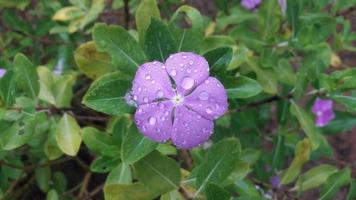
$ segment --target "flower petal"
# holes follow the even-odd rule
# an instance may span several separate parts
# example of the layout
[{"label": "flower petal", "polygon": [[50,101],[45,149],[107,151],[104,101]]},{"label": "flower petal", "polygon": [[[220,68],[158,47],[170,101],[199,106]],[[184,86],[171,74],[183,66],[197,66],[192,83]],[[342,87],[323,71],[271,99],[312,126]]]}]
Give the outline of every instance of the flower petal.
[{"label": "flower petal", "polygon": [[177,90],[180,94],[184,95],[186,94],[208,78],[209,74],[209,67],[208,63],[205,58],[199,55],[193,53],[185,52],[181,52],[172,55],[167,59],[165,64],[168,73],[172,78],[175,82],[177,86]]},{"label": "flower petal", "polygon": [[137,71],[133,82],[132,93],[133,98],[139,105],[142,104],[150,103],[156,100],[161,99],[165,99],[170,98],[174,96],[174,91],[171,82],[163,64],[159,62],[155,61],[153,62],[149,62],[141,65]]},{"label": "flower petal", "polygon": [[330,110],[332,110],[333,106],[333,101],[329,99],[321,99],[318,97],[315,101],[312,108],[312,112],[316,114],[319,112],[324,112]]},{"label": "flower petal", "polygon": [[329,111],[322,112],[322,114],[316,117],[316,119],[315,123],[317,127],[321,127],[326,126],[333,118],[334,120],[335,115],[333,111],[334,110],[327,110]]},{"label": "flower petal", "polygon": [[164,142],[171,138],[172,124],[173,124],[172,119],[173,103],[170,101],[163,101],[161,102],[157,102],[146,104],[140,105],[136,111],[135,116],[135,122],[140,131],[146,136],[151,139],[160,142]]},{"label": "flower petal", "polygon": [[196,112],[209,119],[215,119],[223,115],[226,111],[228,107],[227,96],[226,92],[223,86],[220,81],[213,77],[210,77],[207,79],[192,92],[189,96],[185,97],[184,104],[189,107]]},{"label": "flower petal", "polygon": [[195,147],[203,143],[208,140],[210,136],[213,132],[213,125],[214,127],[213,121],[206,119],[197,113],[188,109],[187,107],[183,106],[177,106],[175,112],[175,118],[172,131],[172,138],[171,138],[173,142],[177,147],[185,149]]},{"label": "flower petal", "polygon": [[4,69],[0,69],[0,78],[1,78],[5,75],[7,71]]}]

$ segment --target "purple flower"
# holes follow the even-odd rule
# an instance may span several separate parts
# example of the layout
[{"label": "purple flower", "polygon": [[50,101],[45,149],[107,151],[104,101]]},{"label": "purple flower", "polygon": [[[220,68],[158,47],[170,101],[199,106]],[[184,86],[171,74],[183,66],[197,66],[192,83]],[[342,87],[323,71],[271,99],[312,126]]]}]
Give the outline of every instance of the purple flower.
[{"label": "purple flower", "polygon": [[285,15],[286,13],[287,8],[287,4],[286,0],[278,0],[279,5],[283,14]]},{"label": "purple flower", "polygon": [[275,188],[278,188],[280,185],[280,178],[277,174],[277,176],[270,177],[269,181],[271,185]]},{"label": "purple flower", "polygon": [[241,6],[249,10],[252,10],[256,8],[261,2],[261,0],[241,0]]},{"label": "purple flower", "polygon": [[198,146],[208,140],[213,131],[213,120],[223,115],[227,109],[227,95],[224,87],[215,77],[209,77],[209,66],[205,58],[196,54],[188,52],[181,52],[172,55],[166,60],[165,64],[155,61],[146,63],[140,66],[135,76],[133,84],[132,93],[133,98],[137,103],[138,107],[135,114],[135,122],[142,133],[150,139],[160,142],[164,142],[170,139],[178,148],[190,148]]},{"label": "purple flower", "polygon": [[323,100],[319,98],[317,98],[314,103],[313,108],[312,106],[312,111],[316,116],[316,123],[315,121],[316,126],[321,127],[322,127],[328,124],[335,116],[334,112],[333,111],[333,101],[331,100]]},{"label": "purple flower", "polygon": [[0,78],[1,78],[6,74],[7,70],[3,69],[0,69]]}]

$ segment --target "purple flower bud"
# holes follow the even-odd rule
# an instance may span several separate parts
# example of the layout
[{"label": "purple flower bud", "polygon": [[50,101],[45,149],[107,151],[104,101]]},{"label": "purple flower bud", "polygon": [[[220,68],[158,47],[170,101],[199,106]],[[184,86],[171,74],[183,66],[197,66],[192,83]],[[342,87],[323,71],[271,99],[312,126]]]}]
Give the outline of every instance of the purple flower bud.
[{"label": "purple flower bud", "polygon": [[133,98],[138,105],[135,115],[135,122],[142,133],[150,139],[160,142],[164,142],[170,139],[178,148],[190,148],[195,147],[207,141],[213,132],[213,120],[221,116],[226,112],[228,105],[226,92],[224,87],[215,77],[209,77],[209,65],[205,58],[196,54],[188,52],[182,52],[171,55],[164,64],[156,61],[146,63],[140,66],[136,73],[133,83],[132,94]]},{"label": "purple flower bud", "polygon": [[279,5],[283,14],[285,15],[286,13],[287,8],[287,4],[286,0],[278,0]]},{"label": "purple flower bud", "polygon": [[0,78],[1,78],[6,74],[7,70],[3,69],[0,69]]},{"label": "purple flower bud", "polygon": [[280,185],[280,178],[277,174],[277,176],[270,177],[270,180],[269,178],[270,183],[274,188],[278,188]]},{"label": "purple flower bud", "polygon": [[252,10],[256,8],[261,2],[261,0],[241,0],[241,6],[249,10]]},{"label": "purple flower bud", "polygon": [[316,120],[315,122],[316,126],[321,127],[322,127],[328,124],[335,116],[334,112],[333,111],[333,101],[328,99],[324,100],[317,98],[314,103],[313,108],[312,106],[312,111],[316,116]]}]

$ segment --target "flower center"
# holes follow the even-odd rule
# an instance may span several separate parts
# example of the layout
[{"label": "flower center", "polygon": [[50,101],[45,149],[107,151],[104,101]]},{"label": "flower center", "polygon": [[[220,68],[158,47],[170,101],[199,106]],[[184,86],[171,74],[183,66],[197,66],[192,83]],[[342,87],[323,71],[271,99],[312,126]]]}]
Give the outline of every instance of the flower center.
[{"label": "flower center", "polygon": [[184,97],[178,94],[177,94],[171,99],[174,104],[177,105],[181,105],[183,103],[184,99]]}]

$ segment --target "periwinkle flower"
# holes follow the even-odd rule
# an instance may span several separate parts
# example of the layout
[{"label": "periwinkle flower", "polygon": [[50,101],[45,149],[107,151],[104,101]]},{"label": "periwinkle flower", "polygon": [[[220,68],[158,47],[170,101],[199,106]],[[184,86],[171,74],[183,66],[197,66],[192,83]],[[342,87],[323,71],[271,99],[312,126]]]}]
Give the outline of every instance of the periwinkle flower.
[{"label": "periwinkle flower", "polygon": [[241,0],[241,6],[249,10],[252,10],[256,8],[261,2],[261,0]]},{"label": "periwinkle flower", "polygon": [[213,120],[223,115],[228,108],[227,95],[224,86],[215,77],[209,77],[209,66],[205,58],[196,54],[188,52],[182,52],[171,55],[164,64],[156,61],[146,63],[140,66],[136,73],[133,84],[132,93],[133,98],[137,103],[138,107],[135,114],[135,122],[142,133],[150,139],[160,142],[165,142],[170,139],[177,147],[185,149],[195,147],[207,141],[213,132],[214,123]]},{"label": "periwinkle flower", "polygon": [[333,109],[333,101],[328,99],[323,100],[318,97],[315,101],[312,108],[312,112],[316,115],[316,120],[315,122],[316,126],[321,127],[322,127],[328,124],[335,116]]},{"label": "periwinkle flower", "polygon": [[276,176],[270,177],[269,181],[272,186],[272,187],[277,188],[280,186],[280,178],[277,174]]},{"label": "periwinkle flower", "polygon": [[0,69],[0,78],[1,78],[5,75],[7,71],[4,69]]}]

